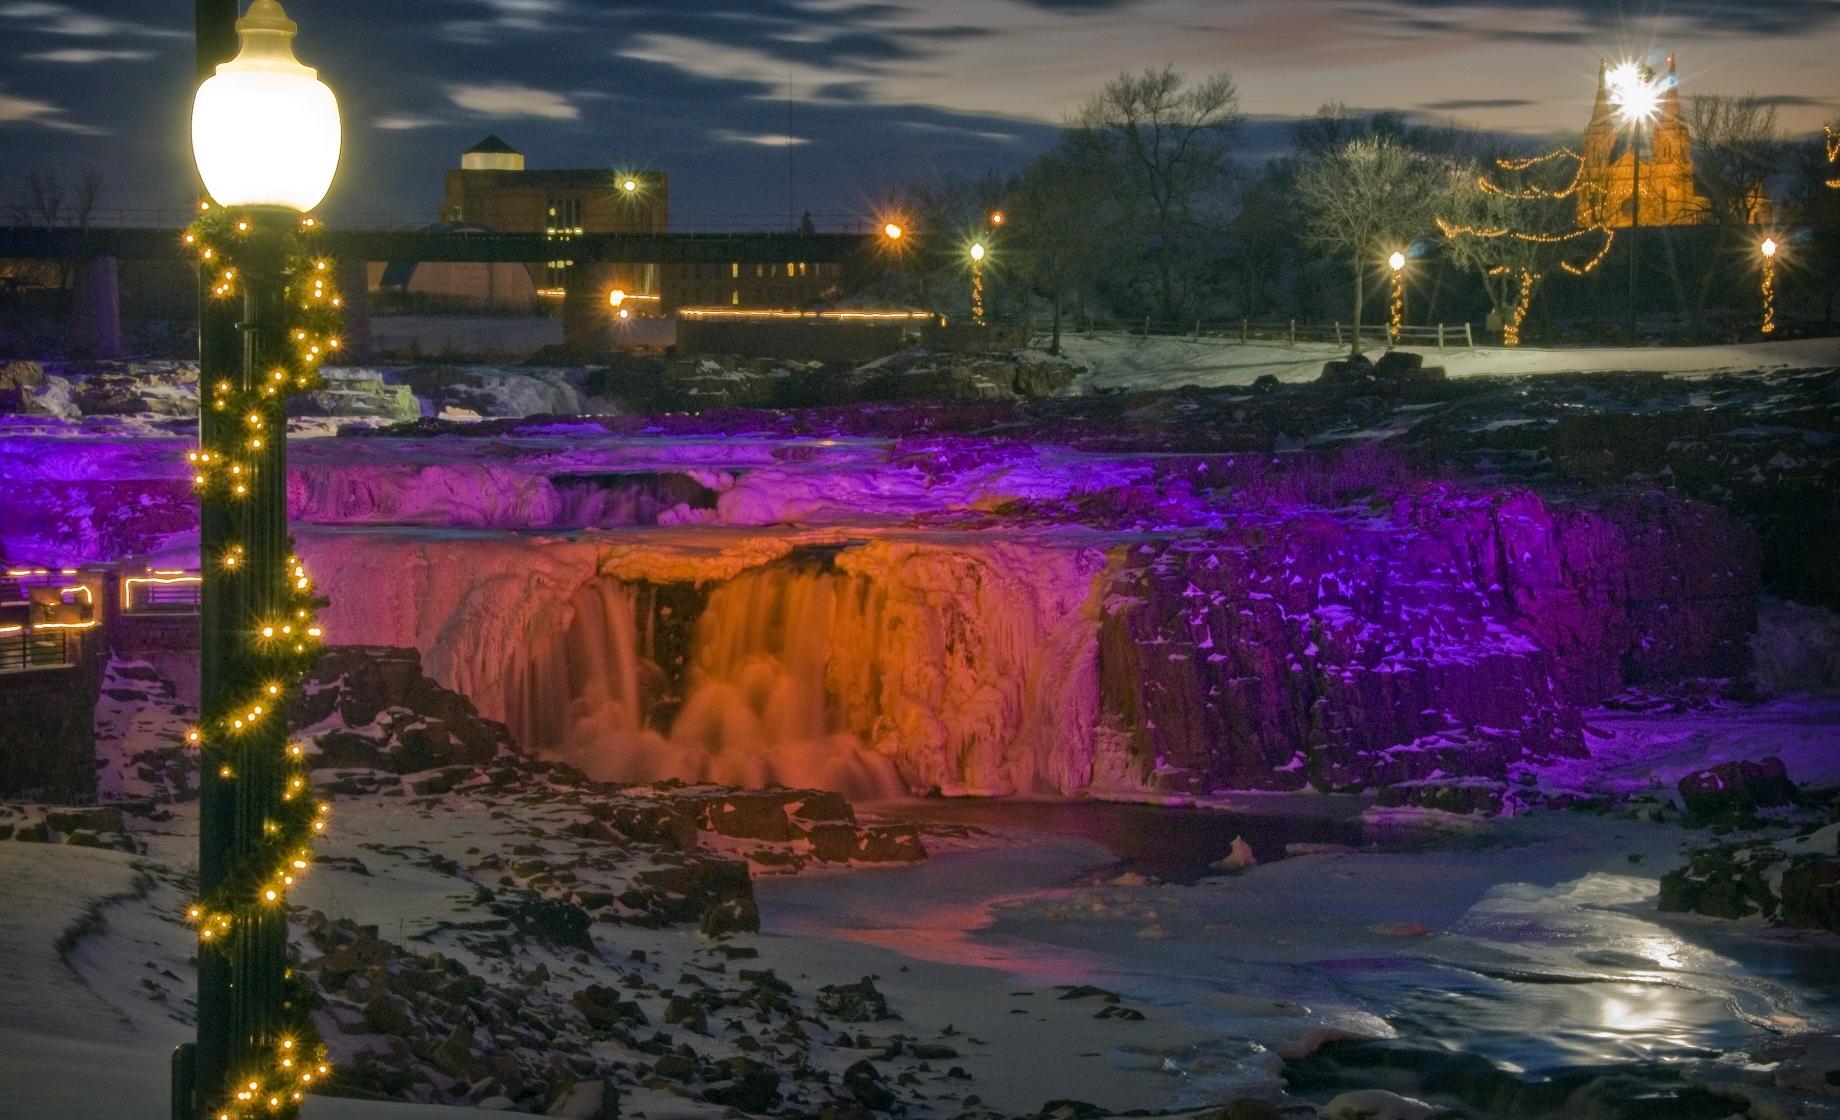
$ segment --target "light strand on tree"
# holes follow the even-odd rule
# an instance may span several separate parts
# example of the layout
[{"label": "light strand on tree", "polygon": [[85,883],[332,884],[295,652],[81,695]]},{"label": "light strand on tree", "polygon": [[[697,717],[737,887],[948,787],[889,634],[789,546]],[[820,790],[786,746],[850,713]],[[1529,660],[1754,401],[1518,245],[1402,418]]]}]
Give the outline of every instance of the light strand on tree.
[{"label": "light strand on tree", "polygon": [[1773,255],[1766,255],[1763,263],[1762,272],[1761,291],[1763,307],[1763,315],[1760,332],[1764,334],[1772,334],[1776,330],[1775,307],[1775,264]]},{"label": "light strand on tree", "polygon": [[1519,200],[1565,199],[1574,196],[1585,182],[1585,162],[1579,153],[1569,148],[1561,148],[1540,156],[1520,160],[1500,159],[1496,161],[1497,167],[1506,171],[1523,171],[1562,158],[1571,158],[1577,163],[1571,182],[1562,190],[1550,191],[1537,187],[1530,187],[1517,191],[1509,191],[1485,176],[1477,176],[1477,186],[1486,193]]},{"label": "light strand on tree", "polygon": [[1489,276],[1513,274],[1518,277],[1519,289],[1516,302],[1509,319],[1503,324],[1503,342],[1505,346],[1517,346],[1520,342],[1522,328],[1541,274],[1530,269],[1512,269],[1506,266],[1498,266],[1489,270]]},{"label": "light strand on tree", "polygon": [[[1826,156],[1827,162],[1831,165],[1840,165],[1840,134],[1830,125],[1824,125]],[[1840,178],[1826,180],[1826,186],[1835,189],[1840,189]]]},{"label": "light strand on tree", "polygon": [[[339,349],[340,298],[334,286],[330,261],[319,250],[320,223],[306,216],[284,238],[279,324],[288,358],[242,387],[226,379],[201,388],[201,406],[242,419],[215,425],[219,435],[187,454],[199,501],[220,504],[228,511],[235,541],[201,563],[218,565],[229,579],[255,580],[262,574],[250,572],[250,495],[261,453],[269,441],[286,439],[285,397],[319,385],[319,366]],[[212,705],[186,737],[200,752],[200,766],[215,765],[219,780],[238,781],[229,751],[240,738],[283,717],[287,696],[310,668],[324,637],[313,612],[320,605],[304,563],[292,555],[273,577],[280,596],[270,615],[252,621],[226,671],[230,700]],[[284,905],[287,892],[312,863],[311,840],[325,829],[331,806],[312,798],[303,745],[288,743],[280,771],[279,808],[263,825],[263,835],[254,848],[235,860],[221,884],[187,908],[203,951],[228,952],[232,941],[260,915]],[[306,1090],[331,1072],[325,1054],[304,1022],[276,1044],[266,1069],[234,1071],[227,1098],[213,1114],[218,1120],[281,1119],[293,1115]],[[206,205],[182,239],[210,271],[211,296],[226,300],[239,293],[254,223],[248,216]]]},{"label": "light strand on tree", "polygon": [[1570,274],[1580,276],[1590,274],[1606,259],[1615,240],[1615,231],[1607,226],[1595,225],[1561,234],[1545,234],[1524,232],[1498,227],[1480,227],[1459,225],[1438,217],[1435,222],[1446,239],[1466,236],[1487,239],[1507,238],[1532,244],[1565,244],[1598,234],[1603,235],[1603,241],[1594,255],[1581,265],[1561,261],[1561,267]]}]

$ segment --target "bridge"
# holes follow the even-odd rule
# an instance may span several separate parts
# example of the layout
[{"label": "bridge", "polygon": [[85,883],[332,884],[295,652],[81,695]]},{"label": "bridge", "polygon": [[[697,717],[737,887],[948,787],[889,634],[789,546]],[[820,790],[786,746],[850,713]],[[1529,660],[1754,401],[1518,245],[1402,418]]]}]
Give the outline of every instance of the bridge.
[{"label": "bridge", "polygon": [[[675,263],[772,263],[790,260],[836,263],[874,246],[880,235],[844,233],[583,233],[560,238],[541,234],[384,230],[344,230],[329,227],[324,236],[328,253],[336,259],[402,262],[542,262],[553,258],[563,244],[570,259],[578,262]],[[96,259],[178,260],[191,258],[178,228],[100,227],[95,228],[0,226],[0,258],[55,260]]]},{"label": "bridge", "polygon": [[[833,232],[789,233],[781,232],[586,233],[561,236],[450,230],[347,230],[329,226],[323,235],[328,255],[340,264],[340,285],[347,292],[346,337],[351,355],[364,356],[369,346],[366,262],[416,263],[447,262],[538,264],[564,254],[576,265],[612,263],[643,265],[779,265],[787,260],[835,265],[878,247],[880,234]],[[191,255],[177,226],[0,226],[0,259],[73,261],[72,340],[79,352],[102,358],[122,356],[119,261],[189,262]],[[604,295],[577,284],[563,304],[564,334],[570,346],[592,347],[606,326]]]}]

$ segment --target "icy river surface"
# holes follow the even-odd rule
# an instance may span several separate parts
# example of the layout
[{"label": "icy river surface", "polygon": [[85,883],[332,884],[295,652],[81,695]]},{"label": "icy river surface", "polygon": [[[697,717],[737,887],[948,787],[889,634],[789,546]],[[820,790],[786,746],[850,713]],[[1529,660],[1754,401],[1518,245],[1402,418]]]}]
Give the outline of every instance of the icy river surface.
[{"label": "icy river surface", "polygon": [[[1832,1029],[1840,1022],[1840,966],[1828,938],[1719,924],[1656,912],[1657,875],[1677,862],[1684,838],[1679,827],[1577,813],[1546,813],[1457,832],[1393,838],[1382,847],[1340,847],[1361,811],[1334,798],[1266,798],[1255,816],[1096,802],[931,802],[886,808],[890,815],[968,822],[997,831],[1005,842],[982,850],[944,853],[908,869],[760,882],[764,929],[872,944],[921,960],[997,968],[1023,984],[1099,987],[1198,1029],[1207,1042],[1124,1041],[1107,1055],[1119,1066],[1161,1068],[1172,1080],[1176,1105],[1193,1107],[1275,1088],[1288,1059],[1302,1059],[1328,1040],[1371,1040],[1367,1047],[1331,1048],[1345,1059],[1372,1066],[1381,1053],[1480,1057],[1494,1078],[1530,1084],[1615,1068],[1671,1081],[1681,1066],[1737,1066],[1745,1049],[1773,1034]],[[1197,863],[1198,853],[1217,859],[1243,834],[1259,858],[1289,842],[1297,854],[1230,875]],[[1310,1091],[1293,1065],[1293,1090]]]}]

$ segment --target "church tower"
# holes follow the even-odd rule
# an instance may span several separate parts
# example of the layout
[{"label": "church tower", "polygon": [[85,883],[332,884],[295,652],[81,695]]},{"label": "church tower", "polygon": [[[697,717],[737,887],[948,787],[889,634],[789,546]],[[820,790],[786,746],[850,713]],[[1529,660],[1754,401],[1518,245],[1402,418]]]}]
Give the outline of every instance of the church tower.
[{"label": "church tower", "polygon": [[[1670,55],[1660,77],[1643,67],[1643,79],[1659,86],[1655,120],[1634,130],[1616,112],[1608,82],[1608,63],[1601,59],[1594,111],[1584,135],[1576,200],[1579,225],[1625,228],[1637,220],[1642,226],[1689,225],[1703,222],[1706,204],[1694,184],[1691,139],[1683,114],[1675,59]],[[1637,176],[1635,144],[1640,144],[1640,211],[1633,203]]]}]

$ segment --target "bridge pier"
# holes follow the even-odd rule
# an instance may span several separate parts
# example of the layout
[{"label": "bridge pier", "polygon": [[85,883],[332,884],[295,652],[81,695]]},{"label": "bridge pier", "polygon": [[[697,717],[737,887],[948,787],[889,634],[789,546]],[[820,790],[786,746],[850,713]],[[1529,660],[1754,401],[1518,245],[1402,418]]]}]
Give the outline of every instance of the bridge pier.
[{"label": "bridge pier", "polygon": [[110,359],[122,357],[126,353],[122,340],[119,286],[119,261],[113,255],[81,258],[75,265],[72,284],[72,302],[69,325],[73,352],[84,357]]},{"label": "bridge pier", "polygon": [[343,303],[340,309],[343,319],[341,338],[343,359],[350,361],[361,361],[370,358],[374,352],[368,304],[369,269],[367,260],[342,257],[335,260],[335,280]]}]

